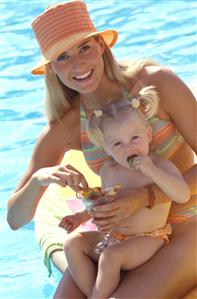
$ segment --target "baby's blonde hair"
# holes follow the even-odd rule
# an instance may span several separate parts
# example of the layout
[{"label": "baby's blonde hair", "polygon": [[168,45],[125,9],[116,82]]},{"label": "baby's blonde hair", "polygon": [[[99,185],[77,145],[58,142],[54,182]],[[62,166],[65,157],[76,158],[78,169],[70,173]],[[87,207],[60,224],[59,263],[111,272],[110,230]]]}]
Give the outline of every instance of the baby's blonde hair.
[{"label": "baby's blonde hair", "polygon": [[[158,105],[159,101],[158,94],[153,86],[143,88],[139,93],[138,96],[134,98],[127,92],[123,98],[116,99],[112,99],[100,110],[95,110],[93,114],[90,118],[88,122],[87,129],[89,138],[92,143],[100,147],[105,148],[104,141],[103,126],[105,121],[108,120],[119,121],[121,116],[122,118],[132,111],[133,115],[144,127],[148,127],[149,125],[147,121],[149,119],[155,115],[158,109]],[[138,107],[135,106],[138,104]]]}]

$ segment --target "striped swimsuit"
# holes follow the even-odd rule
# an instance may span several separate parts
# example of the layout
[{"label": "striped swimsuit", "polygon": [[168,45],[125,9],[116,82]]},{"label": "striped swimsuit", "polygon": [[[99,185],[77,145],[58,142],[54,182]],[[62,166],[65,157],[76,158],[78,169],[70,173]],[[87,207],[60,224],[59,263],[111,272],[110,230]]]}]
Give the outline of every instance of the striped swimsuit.
[{"label": "striped swimsuit", "polygon": [[[172,122],[167,120],[162,120],[156,117],[152,117],[149,121],[150,125],[151,124],[153,136],[152,141],[150,146],[151,152],[155,153],[157,156],[161,156],[166,159],[169,159],[182,145],[184,140]],[[87,130],[87,125],[88,119],[86,115],[84,107],[81,102],[80,109],[81,133],[81,146],[83,153],[85,159],[87,163],[91,170],[97,174],[99,174],[100,168],[103,163],[107,158],[107,156],[103,150],[99,147],[91,143],[88,137]],[[197,212],[196,207],[190,207],[179,212],[175,214],[170,214],[168,223],[171,223],[174,227],[179,223],[185,221],[190,217],[194,216]]]}]

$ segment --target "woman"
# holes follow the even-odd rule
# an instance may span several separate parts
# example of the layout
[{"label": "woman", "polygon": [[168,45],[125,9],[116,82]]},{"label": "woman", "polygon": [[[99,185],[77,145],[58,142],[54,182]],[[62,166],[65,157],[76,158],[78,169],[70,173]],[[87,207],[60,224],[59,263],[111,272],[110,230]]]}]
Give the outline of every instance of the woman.
[{"label": "woman", "polygon": [[[98,32],[92,23],[84,3],[80,1],[75,1],[67,3],[55,5],[48,9],[34,20],[32,26],[44,57],[38,66],[34,68],[33,74],[45,74],[47,93],[46,100],[46,107],[49,124],[42,133],[35,147],[30,164],[17,188],[11,197],[8,204],[8,221],[12,229],[17,229],[31,220],[34,216],[38,204],[47,187],[53,182],[62,186],[70,186],[77,191],[80,183],[86,189],[87,183],[84,176],[77,170],[70,166],[58,166],[66,150],[73,149],[82,150],[89,166],[97,173],[106,156],[100,149],[95,147],[88,141],[85,128],[87,119],[95,109],[100,109],[105,103],[107,99],[119,96],[125,89],[132,95],[137,95],[143,86],[154,85],[159,93],[160,101],[159,109],[156,118],[152,119],[153,135],[153,144],[156,148],[158,155],[169,158],[174,162],[183,174],[185,180],[190,188],[191,198],[187,205],[172,203],[171,214],[177,214],[181,211],[181,220],[188,220],[177,225],[173,231],[173,237],[169,245],[161,249],[149,262],[138,268],[125,274],[119,287],[114,294],[112,298],[130,298],[132,293],[133,298],[180,298],[195,286],[195,240],[194,236],[196,219],[191,208],[194,204],[196,190],[195,169],[192,150],[196,152],[197,146],[195,136],[196,101],[191,92],[179,78],[169,70],[148,61],[142,61],[123,66],[118,65],[113,57],[110,49],[117,40],[117,32],[113,30]],[[147,189],[133,192],[122,198],[118,198],[116,202],[98,208],[94,215],[105,219],[96,223],[108,229],[139,209],[148,205],[148,198]],[[65,272],[56,292],[55,298],[84,298],[83,294],[77,288],[66,269],[66,259],[60,248],[54,246],[51,255],[53,262],[60,271]],[[153,185],[157,205],[166,200],[166,195]],[[182,261],[184,251],[184,268]]]}]

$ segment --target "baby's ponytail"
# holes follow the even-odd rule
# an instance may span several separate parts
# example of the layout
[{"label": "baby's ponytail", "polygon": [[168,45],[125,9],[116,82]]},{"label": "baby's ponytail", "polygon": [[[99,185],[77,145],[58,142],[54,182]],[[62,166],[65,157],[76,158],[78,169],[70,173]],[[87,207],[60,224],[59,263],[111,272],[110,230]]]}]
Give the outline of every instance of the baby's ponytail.
[{"label": "baby's ponytail", "polygon": [[158,111],[159,101],[158,92],[156,91],[154,86],[149,86],[141,89],[136,98],[138,99],[140,103],[140,107],[145,116],[145,117],[147,120],[154,116],[157,112]]}]

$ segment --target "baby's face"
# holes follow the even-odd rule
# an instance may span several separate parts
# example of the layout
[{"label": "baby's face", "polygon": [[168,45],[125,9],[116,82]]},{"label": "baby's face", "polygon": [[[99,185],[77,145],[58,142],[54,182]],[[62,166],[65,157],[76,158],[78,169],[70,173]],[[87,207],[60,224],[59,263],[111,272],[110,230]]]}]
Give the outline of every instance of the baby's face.
[{"label": "baby's face", "polygon": [[146,127],[144,123],[142,123],[138,117],[134,117],[132,113],[121,117],[117,120],[106,120],[103,125],[104,140],[105,144],[105,149],[108,154],[121,165],[129,168],[128,162],[128,158],[132,158],[132,156],[148,155],[149,151],[149,144],[151,140],[151,127]]}]

